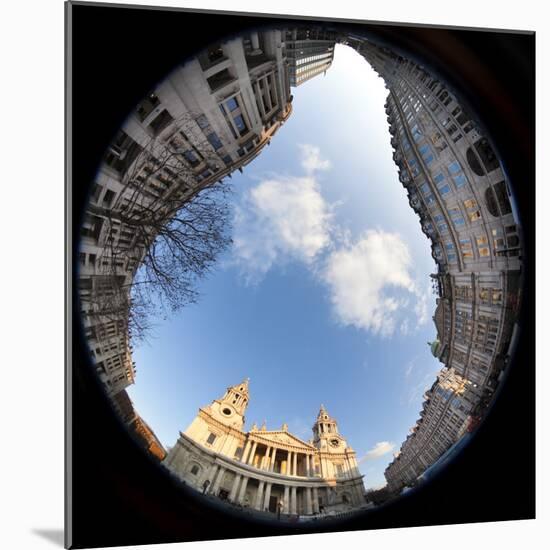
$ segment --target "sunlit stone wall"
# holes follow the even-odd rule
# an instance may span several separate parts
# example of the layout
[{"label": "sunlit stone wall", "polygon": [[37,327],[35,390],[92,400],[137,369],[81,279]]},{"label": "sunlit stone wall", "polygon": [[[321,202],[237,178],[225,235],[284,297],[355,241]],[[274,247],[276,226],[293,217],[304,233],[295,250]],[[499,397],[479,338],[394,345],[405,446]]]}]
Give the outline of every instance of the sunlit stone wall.
[{"label": "sunlit stone wall", "polygon": [[[394,489],[413,484],[421,473],[457,441],[467,428],[467,422],[481,417],[512,354],[521,297],[521,230],[509,184],[496,154],[473,116],[447,86],[418,65],[390,51],[363,40],[348,38],[347,42],[363,55],[384,80],[389,91],[386,107],[395,161],[399,170],[399,179],[407,191],[410,205],[418,215],[422,230],[430,241],[437,270],[432,276],[438,297],[434,320],[438,337],[431,351],[446,366],[442,371],[463,380],[469,390],[450,399],[447,407],[434,407],[434,399],[443,388],[440,376],[428,394],[419,420],[386,472],[389,487]],[[461,403],[468,395],[476,397],[467,399],[468,405]]]}]

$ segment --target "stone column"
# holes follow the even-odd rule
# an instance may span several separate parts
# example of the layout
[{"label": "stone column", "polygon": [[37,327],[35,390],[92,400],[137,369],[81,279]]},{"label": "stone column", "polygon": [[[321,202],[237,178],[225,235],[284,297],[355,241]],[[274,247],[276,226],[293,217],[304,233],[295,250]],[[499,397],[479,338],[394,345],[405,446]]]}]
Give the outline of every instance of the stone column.
[{"label": "stone column", "polygon": [[277,90],[276,80],[275,73],[272,73],[270,77],[271,82],[271,86],[270,86],[272,94],[271,93],[273,103],[272,108],[276,106],[280,106],[280,103],[278,95]]},{"label": "stone column", "polygon": [[349,455],[347,455],[346,458],[346,463],[347,465],[346,476],[349,480],[350,479],[353,477],[353,471],[352,462]]},{"label": "stone column", "polygon": [[292,485],[291,490],[291,500],[290,513],[292,514],[296,514],[297,512],[297,493],[296,495],[297,487]]},{"label": "stone column", "polygon": [[269,470],[270,458],[270,453],[272,453],[274,449],[272,448],[274,447],[267,447],[265,456],[264,457],[262,464],[262,469],[264,469]]},{"label": "stone column", "polygon": [[313,513],[312,510],[312,505],[311,490],[310,486],[305,488],[306,496],[306,514],[310,515]]},{"label": "stone column", "polygon": [[261,89],[259,85],[259,79],[255,84],[255,88],[258,99],[258,102],[260,106],[260,112],[262,117],[265,118],[266,114],[265,108],[263,100],[262,93]]},{"label": "stone column", "polygon": [[309,478],[310,477],[312,476],[311,463],[312,462],[311,459],[312,459],[311,455],[307,454],[306,457],[306,474]]},{"label": "stone column", "polygon": [[234,501],[236,496],[239,483],[241,479],[241,474],[237,474],[235,477],[228,499],[231,501]]},{"label": "stone column", "polygon": [[249,478],[245,476],[244,475],[241,485],[238,495],[237,502],[238,503],[242,504],[244,499],[248,482]]},{"label": "stone column", "polygon": [[290,510],[290,503],[289,499],[290,487],[286,485],[284,486],[284,490],[283,505],[284,503],[283,509],[283,513],[288,514]]},{"label": "stone column", "polygon": [[219,489],[221,482],[226,471],[226,468],[220,466],[219,471],[216,480],[212,489],[212,494],[216,495]]},{"label": "stone column", "polygon": [[265,94],[266,99],[268,104],[268,112],[270,112],[273,108],[270,90],[269,79],[268,81],[268,76],[264,76],[262,80],[264,84]]},{"label": "stone column", "polygon": [[269,505],[269,502],[271,494],[272,483],[268,482],[265,489],[265,493],[263,505],[263,510],[267,509]]},{"label": "stone column", "polygon": [[254,508],[258,510],[261,510],[262,497],[263,495],[264,481],[260,481],[259,484],[254,504]]},{"label": "stone column", "polygon": [[291,451],[287,451],[287,458],[286,471],[286,475],[292,475],[292,470],[291,466],[292,462],[291,461],[292,457],[292,453]]},{"label": "stone column", "polygon": [[252,448],[250,455],[250,456],[248,459],[247,464],[253,464],[254,457],[256,450],[257,446],[257,442],[254,442]]},{"label": "stone column", "polygon": [[275,470],[274,469],[275,460],[277,451],[276,447],[272,448],[272,454],[271,459],[268,470],[271,471]]},{"label": "stone column", "polygon": [[210,481],[209,485],[206,491],[206,493],[210,493],[212,490],[214,482],[214,479],[218,469],[219,465],[217,464],[213,464],[206,478]]},{"label": "stone column", "polygon": [[251,42],[253,50],[258,50],[259,48],[259,39],[258,32],[253,32],[250,34]]},{"label": "stone column", "polygon": [[293,455],[293,475],[298,475],[297,464],[297,458],[298,454],[296,451]]},{"label": "stone column", "polygon": [[318,514],[320,512],[319,507],[319,500],[318,489],[317,487],[313,487],[313,507],[314,513]]},{"label": "stone column", "polygon": [[229,111],[228,114],[227,119],[234,133],[235,139],[238,139],[240,136],[240,132],[235,123],[233,117]]},{"label": "stone column", "polygon": [[252,443],[250,440],[248,440],[243,451],[243,453],[241,457],[241,462],[246,463],[247,463],[248,456]]}]

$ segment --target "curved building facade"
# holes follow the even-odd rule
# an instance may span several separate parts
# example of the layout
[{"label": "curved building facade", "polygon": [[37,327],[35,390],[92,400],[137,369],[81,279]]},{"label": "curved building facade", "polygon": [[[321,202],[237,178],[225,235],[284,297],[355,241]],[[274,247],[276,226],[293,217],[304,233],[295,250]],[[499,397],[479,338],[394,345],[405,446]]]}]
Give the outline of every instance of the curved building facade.
[{"label": "curved building facade", "polygon": [[438,295],[434,321],[437,331],[437,340],[431,351],[445,366],[431,389],[427,392],[420,418],[385,473],[389,487],[395,490],[415,482],[417,477],[463,435],[469,424],[482,415],[510,359],[518,329],[517,320],[521,299],[522,265],[521,229],[507,178],[496,154],[474,118],[446,85],[415,63],[367,41],[350,39],[349,44],[362,54],[384,80],[389,91],[386,106],[395,161],[411,207],[418,214],[422,230],[430,241],[438,272],[432,275],[434,289]]},{"label": "curved building facade", "polygon": [[[289,51],[295,63],[296,35],[290,30],[266,30],[252,32],[214,44],[174,70],[167,79],[157,85],[130,114],[109,146],[92,187],[82,226],[78,264],[78,284],[83,330],[99,376],[110,395],[115,395],[134,382],[136,372],[128,333],[129,321],[130,289],[147,247],[154,241],[158,228],[128,223],[143,216],[144,211],[154,212],[156,218],[169,220],[163,209],[175,212],[203,189],[230,176],[236,170],[241,170],[257,157],[292,114]],[[306,37],[299,44],[305,48],[311,40]]]},{"label": "curved building facade", "polygon": [[267,430],[265,424],[259,428],[254,424],[249,432],[243,431],[245,419],[244,415],[249,399],[248,379],[239,384],[228,388],[223,397],[200,409],[198,414],[165,458],[164,464],[184,482],[198,490],[242,506],[265,512],[310,516],[350,511],[365,506],[363,478],[358,469],[355,452],[339,432],[337,423],[322,405],[313,426],[313,438],[307,442],[290,433],[285,423],[279,430]]}]

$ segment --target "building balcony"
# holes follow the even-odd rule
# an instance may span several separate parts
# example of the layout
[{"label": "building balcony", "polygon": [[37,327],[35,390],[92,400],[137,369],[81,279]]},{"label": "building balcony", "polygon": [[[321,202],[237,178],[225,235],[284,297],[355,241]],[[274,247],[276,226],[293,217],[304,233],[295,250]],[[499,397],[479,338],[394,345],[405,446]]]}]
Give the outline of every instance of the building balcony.
[{"label": "building balcony", "polygon": [[219,49],[208,52],[205,52],[197,57],[202,70],[205,74],[206,79],[216,72],[225,68],[231,63],[230,59],[226,57],[220,47]]},{"label": "building balcony", "polygon": [[238,80],[231,74],[227,68],[217,72],[208,78],[207,79],[211,92],[215,92],[220,90],[226,86]]}]

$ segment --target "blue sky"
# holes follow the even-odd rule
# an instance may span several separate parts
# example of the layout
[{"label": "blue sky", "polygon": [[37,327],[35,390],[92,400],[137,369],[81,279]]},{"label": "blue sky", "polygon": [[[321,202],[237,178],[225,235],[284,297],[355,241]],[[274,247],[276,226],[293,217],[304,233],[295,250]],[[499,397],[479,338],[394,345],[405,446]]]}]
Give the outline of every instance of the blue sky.
[{"label": "blue sky", "polygon": [[436,300],[430,289],[429,274],[435,271],[429,244],[410,206],[394,165],[384,104],[387,93],[382,81],[356,51],[337,45],[334,62],[328,72],[294,89],[293,114],[260,156],[233,178],[234,246],[220,260],[216,270],[200,284],[201,300],[165,321],[158,321],[152,337],[133,352],[138,371],[135,385],[128,389],[135,406],[166,446],[172,446],[202,406],[221,396],[227,387],[249,376],[251,397],[244,428],[266,421],[268,429],[278,429],[286,421],[290,431],[308,441],[321,402],[338,421],[340,431],[357,453],[366,488],[384,485],[383,471],[418,417],[424,390],[430,386],[441,366],[431,355],[426,342],[436,336],[432,318]]}]

